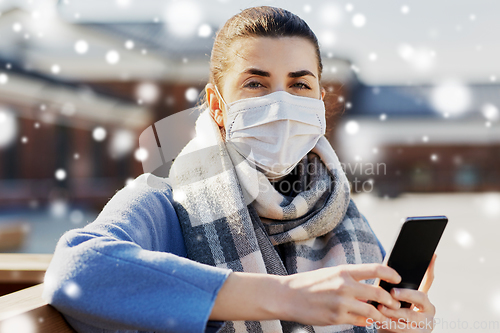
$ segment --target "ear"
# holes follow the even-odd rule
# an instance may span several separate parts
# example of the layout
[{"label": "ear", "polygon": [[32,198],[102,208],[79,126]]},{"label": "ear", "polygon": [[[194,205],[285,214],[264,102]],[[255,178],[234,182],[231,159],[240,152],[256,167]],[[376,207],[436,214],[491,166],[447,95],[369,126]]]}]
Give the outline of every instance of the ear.
[{"label": "ear", "polygon": [[206,96],[209,109],[210,109],[210,113],[215,122],[220,126],[218,127],[223,127],[224,125],[224,119],[223,112],[220,106],[223,103],[219,101],[214,85],[210,83],[208,83],[205,88],[206,92]]},{"label": "ear", "polygon": [[323,87],[321,87],[321,98],[323,101],[326,94],[326,89]]}]

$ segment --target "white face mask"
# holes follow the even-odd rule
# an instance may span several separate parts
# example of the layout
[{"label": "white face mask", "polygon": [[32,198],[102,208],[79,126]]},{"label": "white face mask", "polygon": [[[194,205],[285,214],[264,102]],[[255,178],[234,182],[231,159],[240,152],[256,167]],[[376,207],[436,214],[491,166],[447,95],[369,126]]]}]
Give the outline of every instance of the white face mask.
[{"label": "white face mask", "polygon": [[325,108],[323,100],[313,98],[294,95],[284,91],[278,91],[262,96],[243,99],[227,104],[215,86],[216,91],[226,107],[227,119],[225,124],[226,136],[226,142],[232,144],[236,150],[266,175],[269,180],[275,180],[291,172],[304,156],[314,147],[321,136],[325,134],[326,127]]}]

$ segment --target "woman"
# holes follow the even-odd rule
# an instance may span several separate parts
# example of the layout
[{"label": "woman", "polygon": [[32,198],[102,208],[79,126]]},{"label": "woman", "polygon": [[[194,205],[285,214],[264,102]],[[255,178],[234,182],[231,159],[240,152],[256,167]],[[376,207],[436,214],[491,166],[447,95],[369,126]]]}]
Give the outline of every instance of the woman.
[{"label": "woman", "polygon": [[[324,90],[320,85],[322,67],[317,39],[305,22],[295,15],[282,9],[264,6],[247,9],[232,17],[218,33],[212,50],[210,80],[206,87],[206,108],[196,121],[196,135],[173,162],[168,180],[144,174],[112,198],[95,221],[83,228],[69,231],[61,237],[45,279],[44,298],[62,312],[67,320],[79,331],[128,330],[183,332],[219,331],[224,332],[290,332],[300,329],[310,332],[375,332],[373,321],[423,322],[432,321],[435,311],[426,294],[432,282],[433,262],[430,267],[422,291],[402,290],[389,293],[369,283],[378,278],[397,284],[401,278],[394,270],[380,264],[385,253],[370,227],[349,196],[349,186],[334,151],[324,136],[325,126]],[[399,308],[399,299],[417,305],[413,310]],[[401,332],[401,325],[378,331]],[[374,300],[382,304],[377,310],[365,300]],[[155,187],[147,186],[147,177],[157,182]],[[428,325],[421,330],[413,329],[404,331],[430,331]]]}]

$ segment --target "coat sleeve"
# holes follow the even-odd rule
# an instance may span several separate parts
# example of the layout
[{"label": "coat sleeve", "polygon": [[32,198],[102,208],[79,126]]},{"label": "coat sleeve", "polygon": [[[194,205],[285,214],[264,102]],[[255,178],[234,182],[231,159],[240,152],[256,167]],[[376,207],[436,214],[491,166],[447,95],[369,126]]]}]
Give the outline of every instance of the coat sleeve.
[{"label": "coat sleeve", "polygon": [[[145,331],[168,332],[215,332],[224,322],[208,320],[218,292],[232,270],[202,264],[185,258],[186,252],[178,218],[171,203],[172,193],[168,182],[149,174],[144,174],[116,193],[106,205],[95,221],[82,228],[70,230],[63,234],[57,243],[53,258],[45,275],[43,299],[60,311],[70,324],[79,332],[106,332]],[[148,181],[155,178],[153,187]]]}]

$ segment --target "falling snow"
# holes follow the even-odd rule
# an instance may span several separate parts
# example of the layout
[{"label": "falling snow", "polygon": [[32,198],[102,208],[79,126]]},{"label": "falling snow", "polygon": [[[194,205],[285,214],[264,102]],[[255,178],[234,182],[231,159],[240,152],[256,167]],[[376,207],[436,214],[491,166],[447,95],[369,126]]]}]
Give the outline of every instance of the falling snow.
[{"label": "falling snow", "polygon": [[328,3],[324,5],[323,5],[320,10],[320,22],[326,26],[336,26],[342,23],[344,14],[341,8],[337,5],[333,3]]},{"label": "falling snow", "polygon": [[435,108],[445,114],[445,118],[451,114],[459,114],[463,113],[467,109],[471,102],[471,95],[470,91],[467,86],[454,81],[449,81],[441,84],[435,87],[432,92],[432,98],[431,102]]},{"label": "falling snow", "polygon": [[110,155],[115,158],[120,158],[127,155],[133,150],[135,142],[135,137],[133,133],[129,130],[125,129],[119,129],[113,133],[111,139],[109,149],[110,147]]},{"label": "falling snow", "polygon": [[20,314],[22,315],[15,316],[8,320],[3,320],[0,324],[0,332],[20,332],[33,333],[38,331],[37,326],[33,321],[33,317],[27,314]]},{"label": "falling snow", "polygon": [[61,108],[61,114],[68,116],[73,116],[76,112],[76,108],[74,104],[70,103],[64,103]]},{"label": "falling snow", "polygon": [[4,110],[0,109],[0,148],[8,147],[14,140],[17,134],[18,128],[16,117],[14,113],[8,110]]},{"label": "falling snow", "polygon": [[56,64],[52,65],[51,70],[51,71],[53,74],[57,74],[60,73],[61,69],[59,65]]},{"label": "falling snow", "polygon": [[60,181],[64,180],[65,178],[66,180],[66,171],[63,169],[60,169],[56,170],[55,174],[55,178]]},{"label": "falling snow", "polygon": [[348,134],[353,135],[359,132],[359,126],[358,122],[357,122],[353,120],[349,120],[345,125],[345,129]]},{"label": "falling snow", "polygon": [[61,218],[65,216],[66,216],[68,209],[68,204],[65,200],[61,199],[56,199],[49,203],[49,211],[52,216],[57,218]]},{"label": "falling snow", "polygon": [[494,105],[490,103],[487,103],[483,105],[481,109],[483,115],[487,120],[494,121],[498,120],[499,116],[499,112],[498,108]]},{"label": "falling snow", "polygon": [[193,34],[197,29],[203,16],[202,11],[198,3],[191,0],[172,2],[166,7],[165,20],[167,24],[167,30],[177,37],[187,37]]},{"label": "falling snow", "polygon": [[[457,39],[463,40],[484,21],[485,15],[478,13],[464,12],[445,26],[433,26],[426,22],[418,32],[424,41],[420,44],[401,32],[400,39],[391,42],[387,48],[377,44],[370,45],[348,60],[357,62],[349,65],[353,75],[368,73],[367,67],[378,68],[393,60],[418,75],[425,73],[433,75],[432,69],[442,70],[439,66],[446,64],[445,56],[450,56],[438,45],[452,34]],[[377,25],[378,16],[367,22],[374,15],[360,4],[340,4],[329,2],[309,4],[302,2],[297,9],[306,20],[317,21],[323,24],[316,31],[322,50],[329,58],[324,72],[342,75],[344,68],[332,58],[344,56],[342,48],[347,41],[345,30],[351,30],[357,33],[368,31]],[[0,150],[14,144],[27,152],[37,143],[38,137],[54,126],[58,120],[76,121],[85,114],[85,109],[72,99],[63,99],[54,103],[48,101],[33,110],[37,114],[25,126],[24,119],[18,118],[17,109],[8,110],[0,109]],[[486,135],[493,135],[499,126],[500,113],[494,97],[489,100],[473,100],[472,92],[465,81],[432,81],[435,85],[429,96],[429,103],[447,120],[442,123],[453,124],[454,117],[473,109],[481,127]],[[146,22],[165,23],[166,32],[178,38],[194,37],[199,43],[207,43],[218,26],[205,15],[199,1],[169,1],[163,13],[159,12],[147,17]],[[123,61],[123,57],[148,61],[152,56],[132,58],[149,54],[145,43],[131,40],[126,36],[100,51],[98,43],[89,45],[88,40],[80,39],[89,35],[72,36],[65,41],[72,56],[80,61],[90,61],[94,53],[100,63],[108,68]],[[483,241],[476,227],[483,223],[489,228],[500,220],[500,194],[495,192],[475,193],[479,198],[476,212],[479,217],[474,225],[453,229],[449,236],[454,247],[469,250]],[[470,167],[470,161],[466,155],[449,155],[433,148],[433,144],[439,144],[439,136],[423,126],[411,139],[412,143],[428,149],[419,162],[429,165],[433,168],[441,168],[453,162],[452,168]],[[148,151],[143,148],[136,149],[137,137],[133,131],[119,126],[127,127],[124,122],[116,127],[109,125],[110,137],[103,145],[111,157],[116,158],[127,156],[141,162],[148,159]],[[132,97],[145,109],[160,101],[157,106],[174,106],[176,98],[184,98],[192,104],[198,100],[200,91],[193,87],[185,90],[184,96],[163,95],[162,85],[149,81],[141,82],[139,78]],[[32,30],[32,23],[38,21],[40,27],[46,17],[44,11],[30,10],[27,17],[30,21],[9,21],[6,26],[7,32],[23,44],[33,43],[43,36],[47,39],[56,36],[54,32],[47,29]],[[71,168],[49,169],[49,175],[58,186],[63,186],[70,170],[78,170],[93,158],[79,145],[70,149],[68,155]],[[52,199],[48,207],[51,214],[77,227],[84,222],[87,216],[82,210],[76,209],[63,199]],[[391,15],[398,20],[414,20],[421,11],[420,5],[411,7],[401,2],[391,6]],[[54,57],[41,65],[43,71],[54,75],[71,73],[70,62]],[[382,143],[371,140],[362,153],[353,151],[348,155],[357,162],[377,154],[382,155],[386,152]],[[366,125],[355,120],[348,120],[340,131],[353,141],[369,131]],[[465,50],[471,54],[485,56],[494,53],[487,42],[478,40],[463,44]],[[482,250],[473,254],[471,263],[484,268],[496,259],[487,252]],[[491,290],[485,300],[492,312],[500,316],[500,290]],[[0,83],[8,88],[17,83],[17,76],[8,71],[12,66],[7,63],[0,73]],[[21,321],[9,322],[10,331],[23,332],[35,331],[31,319],[25,318]],[[499,72],[494,67],[477,74],[479,79],[492,86],[497,85]],[[66,281],[63,291],[70,297],[76,299],[82,296],[82,291],[76,281]],[[467,301],[457,298],[449,300],[449,310],[465,313],[468,309]],[[99,142],[107,139],[107,130],[99,126],[92,129],[92,139]],[[133,0],[113,0],[116,10],[124,13],[133,4]],[[374,120],[386,121],[389,113],[391,122],[397,117],[385,109],[377,109]],[[190,53],[180,53],[182,64],[187,68],[198,60]],[[383,98],[388,90],[372,87],[369,98]],[[346,93],[345,109],[350,109],[354,102],[357,108],[362,104]],[[30,197],[29,204],[30,209],[37,209],[45,203]],[[135,73],[131,70],[126,73],[117,73],[125,80],[135,80]],[[174,191],[174,199],[181,201],[185,199],[184,192]],[[335,98],[344,103],[344,96],[336,96],[344,91],[335,89]],[[125,186],[134,187],[134,178],[126,178]],[[373,198],[358,200],[376,206]],[[67,14],[78,19],[82,16],[73,10]],[[37,62],[25,64],[27,68],[36,68]],[[154,76],[142,76],[143,80],[155,80]],[[389,213],[399,217],[401,210]],[[0,331],[6,330],[6,326],[0,323]],[[408,79],[408,85],[419,80]],[[173,318],[167,319],[168,324],[174,323]],[[44,317],[34,318],[42,323]],[[377,122],[377,126],[390,125]],[[224,4],[230,0],[218,0]],[[67,5],[73,1],[63,0]],[[397,169],[396,174],[405,175]],[[158,54],[151,48],[150,53]],[[28,0],[30,4],[36,1]]]},{"label": "falling snow", "polygon": [[186,193],[178,189],[174,191],[173,192],[173,199],[178,202],[181,202],[185,200],[186,198]]},{"label": "falling snow", "polygon": [[125,186],[131,187],[133,183],[134,179],[132,178],[127,178],[125,182]]},{"label": "falling snow", "polygon": [[474,240],[472,236],[469,232],[464,229],[460,229],[456,231],[455,235],[455,239],[458,244],[464,248],[469,248],[473,246],[474,242]]},{"label": "falling snow", "polygon": [[114,50],[111,50],[106,53],[106,59],[107,63],[111,64],[113,65],[118,63],[120,59],[120,56],[118,52]]},{"label": "falling snow", "polygon": [[7,83],[8,81],[8,75],[4,73],[0,73],[0,84],[2,84],[2,85]]},{"label": "falling snow", "polygon": [[194,102],[197,100],[199,92],[198,91],[196,88],[188,88],[185,93],[185,98],[190,102]]},{"label": "falling snow", "polygon": [[93,130],[92,135],[93,139],[97,141],[102,141],[106,138],[107,134],[106,130],[102,127],[97,127]]},{"label": "falling snow", "polygon": [[330,47],[334,45],[336,41],[336,37],[334,32],[330,30],[324,30],[319,36],[319,41],[321,45],[321,47],[326,47],[326,48]]},{"label": "falling snow", "polygon": [[146,160],[147,159],[149,155],[147,150],[144,148],[137,148],[134,154],[135,159],[141,162]]},{"label": "falling snow", "polygon": [[500,291],[496,291],[492,296],[491,300],[492,310],[496,313],[494,314],[500,315]]},{"label": "falling snow", "polygon": [[23,27],[22,26],[19,22],[17,22],[13,24],[12,28],[14,32],[18,32],[22,31]]},{"label": "falling snow", "polygon": [[127,40],[125,43],[125,48],[129,50],[133,49],[135,45],[133,41],[131,40]]},{"label": "falling snow", "polygon": [[83,222],[84,216],[83,212],[80,210],[76,209],[70,212],[69,218],[72,224],[79,224]]},{"label": "falling snow", "polygon": [[132,0],[115,0],[115,2],[119,8],[120,7],[125,8],[129,6],[130,5]]},{"label": "falling snow", "polygon": [[155,84],[151,82],[143,82],[139,84],[138,84],[135,91],[136,98],[140,99],[143,103],[151,104],[156,102],[160,96],[160,88]]},{"label": "falling snow", "polygon": [[500,217],[500,194],[496,193],[485,193],[484,195],[483,193],[482,206],[482,211],[486,216],[493,217]]},{"label": "falling snow", "polygon": [[212,35],[212,28],[207,24],[203,24],[199,27],[198,32],[198,36],[204,38],[208,37]]},{"label": "falling snow", "polygon": [[358,13],[353,16],[352,21],[353,25],[358,28],[364,27],[366,23],[366,17],[362,14]]},{"label": "falling snow", "polygon": [[73,281],[68,281],[64,284],[63,289],[63,290],[67,296],[73,299],[77,299],[81,296],[82,292],[80,287]]},{"label": "falling snow", "polygon": [[75,43],[74,47],[75,51],[79,54],[84,54],[88,52],[89,47],[88,43],[84,40],[79,40]]},{"label": "falling snow", "polygon": [[398,46],[398,53],[402,59],[406,61],[413,68],[418,71],[427,71],[433,68],[435,64],[435,60],[436,52],[426,47],[415,48],[411,45],[407,43],[403,43]]}]

